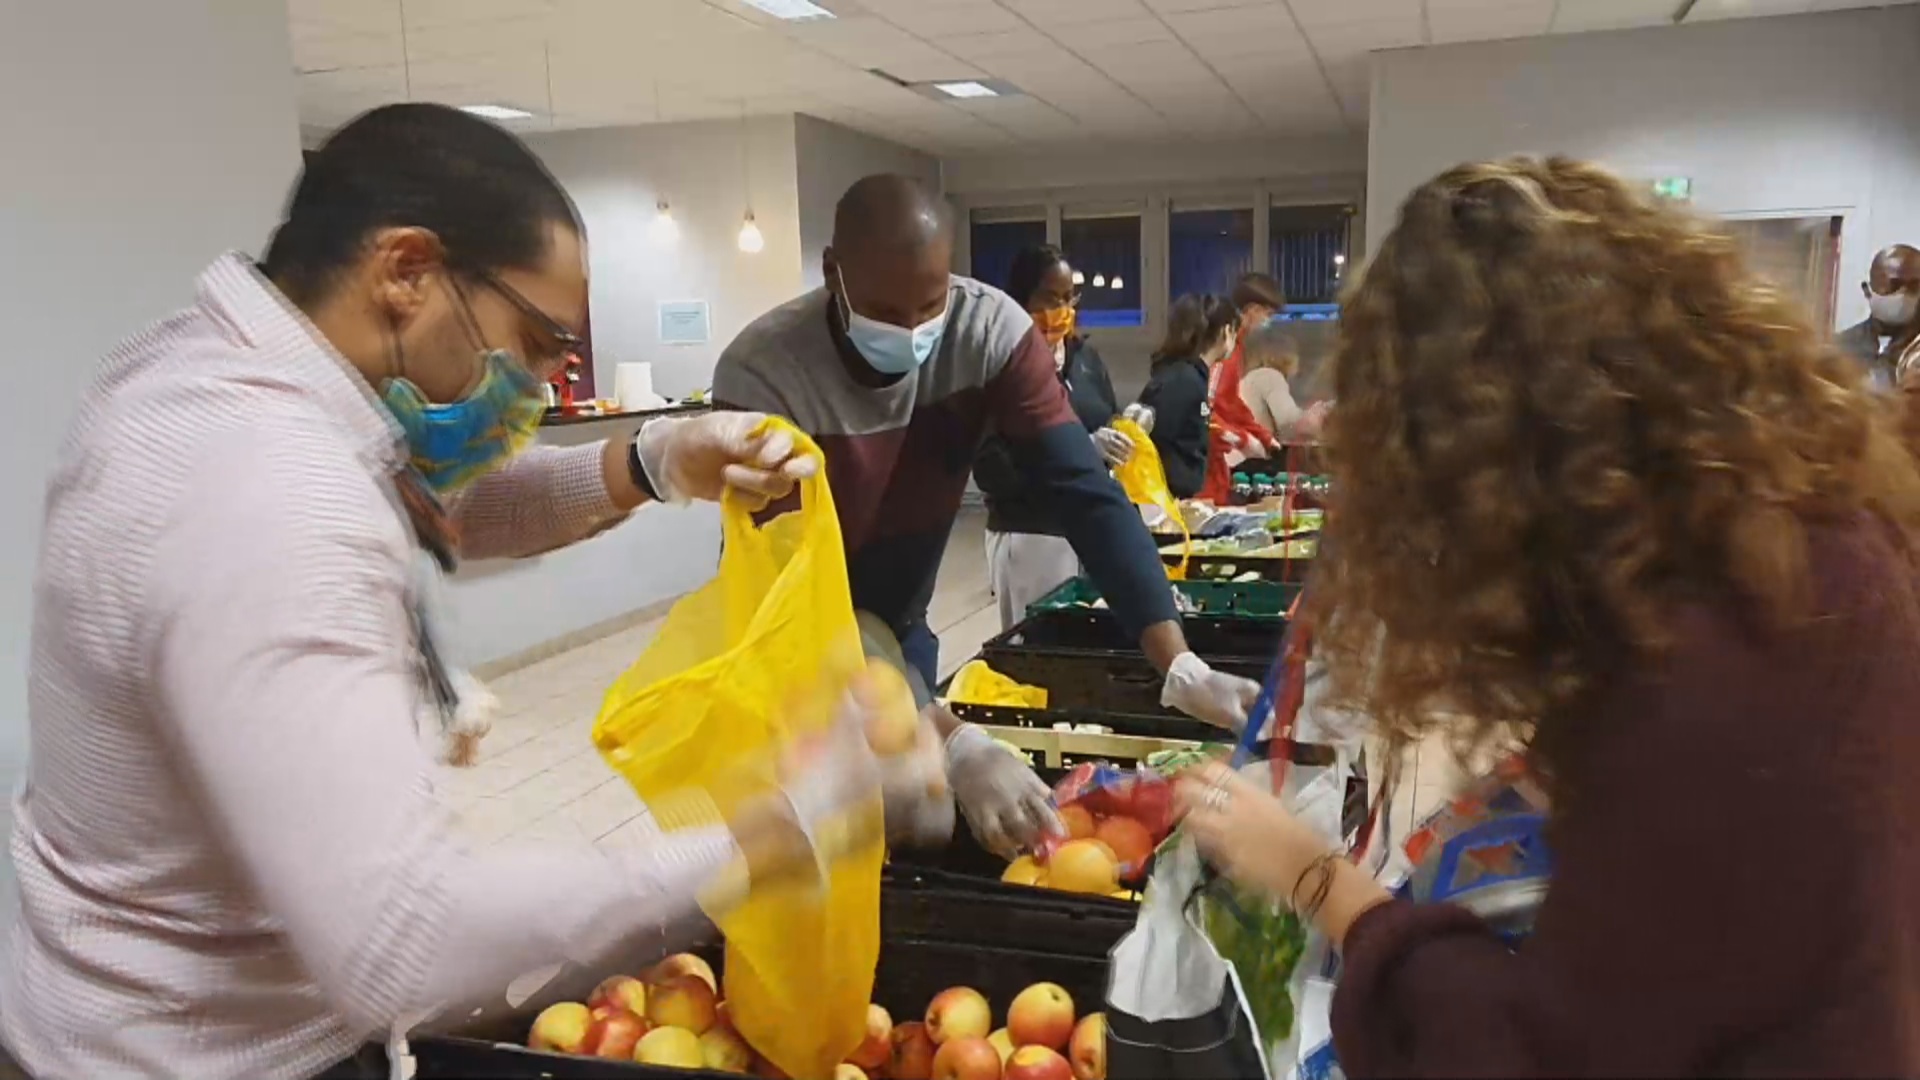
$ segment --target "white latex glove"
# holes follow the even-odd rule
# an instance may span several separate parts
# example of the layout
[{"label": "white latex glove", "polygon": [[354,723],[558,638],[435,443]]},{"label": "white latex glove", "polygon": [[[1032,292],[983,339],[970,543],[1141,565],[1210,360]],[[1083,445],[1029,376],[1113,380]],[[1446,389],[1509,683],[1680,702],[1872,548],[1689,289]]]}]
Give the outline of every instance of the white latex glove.
[{"label": "white latex glove", "polygon": [[947,775],[956,800],[978,841],[989,851],[1009,860],[1034,847],[1045,834],[1063,835],[1065,831],[1051,803],[1052,792],[1022,759],[995,743],[986,732],[971,724],[963,724],[948,736],[945,749]]},{"label": "white latex glove", "polygon": [[1111,427],[1103,427],[1092,433],[1092,438],[1098,451],[1109,466],[1117,467],[1126,463],[1132,457],[1136,450],[1133,440],[1125,434]]},{"label": "white latex glove", "polygon": [[754,434],[767,417],[761,413],[723,411],[688,417],[661,418],[645,424],[634,438],[641,464],[663,502],[684,503],[693,499],[717,501],[728,486],[747,495],[751,503],[761,505],[789,494],[796,482],[814,474],[819,465],[815,458],[796,455],[792,434],[782,431]]},{"label": "white latex glove", "polygon": [[1184,652],[1174,659],[1168,670],[1161,695],[1161,705],[1176,709],[1194,718],[1239,734],[1245,729],[1249,712],[1260,692],[1260,686],[1251,680],[1215,671],[1193,652]]}]

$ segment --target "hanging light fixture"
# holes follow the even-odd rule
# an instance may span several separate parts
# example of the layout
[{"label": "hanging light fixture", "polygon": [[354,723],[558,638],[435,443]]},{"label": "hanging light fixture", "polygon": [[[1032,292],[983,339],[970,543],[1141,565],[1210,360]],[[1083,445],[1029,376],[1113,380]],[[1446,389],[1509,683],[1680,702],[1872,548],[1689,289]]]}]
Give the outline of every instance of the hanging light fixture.
[{"label": "hanging light fixture", "polygon": [[1124,288],[1124,280],[1117,275],[1109,281],[1109,287],[1114,290],[1118,290]]},{"label": "hanging light fixture", "polygon": [[1072,284],[1076,286],[1080,286],[1085,284],[1085,277],[1084,273],[1078,270],[1074,270],[1071,276]]},{"label": "hanging light fixture", "polygon": [[743,98],[740,104],[740,140],[742,171],[742,189],[746,202],[743,224],[737,238],[738,249],[743,253],[759,254],[765,248],[765,238],[757,224],[752,206],[752,198],[749,129],[746,111],[746,103]]},{"label": "hanging light fixture", "polygon": [[662,197],[657,203],[657,212],[651,227],[651,233],[656,242],[670,244],[678,240],[679,231],[677,223],[672,214],[668,201]]},{"label": "hanging light fixture", "polygon": [[1096,274],[1092,281],[1092,285],[1097,288],[1105,287],[1107,283],[1104,274]]},{"label": "hanging light fixture", "polygon": [[765,245],[764,236],[756,223],[752,210],[747,210],[742,228],[738,235],[738,249],[745,253],[756,254],[762,251]]}]

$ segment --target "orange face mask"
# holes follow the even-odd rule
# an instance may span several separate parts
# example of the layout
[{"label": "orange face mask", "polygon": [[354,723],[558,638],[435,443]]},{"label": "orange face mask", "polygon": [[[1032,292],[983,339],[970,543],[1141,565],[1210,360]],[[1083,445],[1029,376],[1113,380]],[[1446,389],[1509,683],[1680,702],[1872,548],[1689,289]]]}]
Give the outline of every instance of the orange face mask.
[{"label": "orange face mask", "polygon": [[1052,308],[1033,315],[1034,322],[1049,345],[1058,345],[1070,335],[1075,327],[1076,317],[1075,309],[1065,306]]}]

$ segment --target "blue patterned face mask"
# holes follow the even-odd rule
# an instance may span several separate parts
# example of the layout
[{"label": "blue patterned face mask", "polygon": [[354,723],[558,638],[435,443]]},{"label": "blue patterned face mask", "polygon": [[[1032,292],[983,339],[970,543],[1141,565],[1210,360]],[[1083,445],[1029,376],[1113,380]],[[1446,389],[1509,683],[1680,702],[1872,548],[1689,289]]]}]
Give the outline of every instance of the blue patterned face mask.
[{"label": "blue patterned face mask", "polygon": [[388,379],[382,391],[383,400],[398,421],[406,437],[413,465],[437,493],[448,495],[509,460],[533,441],[545,410],[539,382],[506,350],[493,350],[483,354],[484,371],[479,385],[462,400],[446,404],[431,403],[412,382],[400,376]]}]

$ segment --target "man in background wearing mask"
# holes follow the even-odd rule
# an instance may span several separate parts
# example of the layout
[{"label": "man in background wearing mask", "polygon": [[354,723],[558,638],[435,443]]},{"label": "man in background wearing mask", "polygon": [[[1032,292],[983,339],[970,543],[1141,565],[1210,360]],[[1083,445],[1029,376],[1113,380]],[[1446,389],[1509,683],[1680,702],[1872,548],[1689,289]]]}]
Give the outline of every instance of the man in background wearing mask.
[{"label": "man in background wearing mask", "polygon": [[[51,478],[36,590],[29,703],[32,757],[11,840],[21,900],[0,982],[0,1037],[30,1076],[273,1080],[367,1075],[351,1057],[365,1040],[450,1003],[498,999],[512,979],[562,962],[659,955],[698,918],[697,902],[725,903],[764,878],[813,873],[840,851],[812,849],[817,826],[878,795],[893,767],[875,761],[851,714],[788,790],[742,804],[726,823],[616,846],[546,841],[468,851],[455,840],[414,716],[440,680],[408,574],[418,545],[452,558],[531,555],[593,535],[649,500],[716,499],[728,485],[762,499],[782,496],[809,467],[784,436],[754,436],[762,417],[736,414],[651,423],[633,440],[573,448],[528,447],[542,412],[540,385],[573,348],[588,299],[583,235],[571,200],[521,143],[487,122],[443,106],[398,104],[348,123],[310,158],[262,265],[228,254],[202,274],[193,306],[121,344],[84,400]],[[897,788],[925,792],[938,754]]]},{"label": "man in background wearing mask", "polygon": [[[903,655],[930,686],[936,681],[938,643],[926,621],[936,577],[977,450],[989,430],[998,435],[1034,493],[1055,508],[1070,544],[1118,619],[1165,678],[1164,703],[1227,729],[1243,725],[1257,686],[1213,670],[1188,649],[1156,545],[1068,403],[1050,346],[1022,305],[991,286],[951,274],[951,229],[943,202],[913,179],[879,174],[854,183],[837,205],[832,243],[822,255],[825,286],[775,309],[748,326],[724,352],[715,370],[714,399],[726,406],[786,415],[822,445],[841,522],[855,606],[880,618],[899,640]],[[935,723],[947,731],[948,774],[956,800],[984,844],[1003,853],[1031,842],[1054,821],[1043,782],[980,731],[933,709]]]},{"label": "man in background wearing mask", "polygon": [[1920,329],[1920,261],[1920,249],[1903,244],[1889,247],[1877,253],[1871,265],[1869,279],[1861,285],[1869,306],[1870,318],[1844,331],[1837,339],[1841,349],[1861,362],[1874,389],[1887,392],[1895,389],[1905,361],[1914,353]]}]

